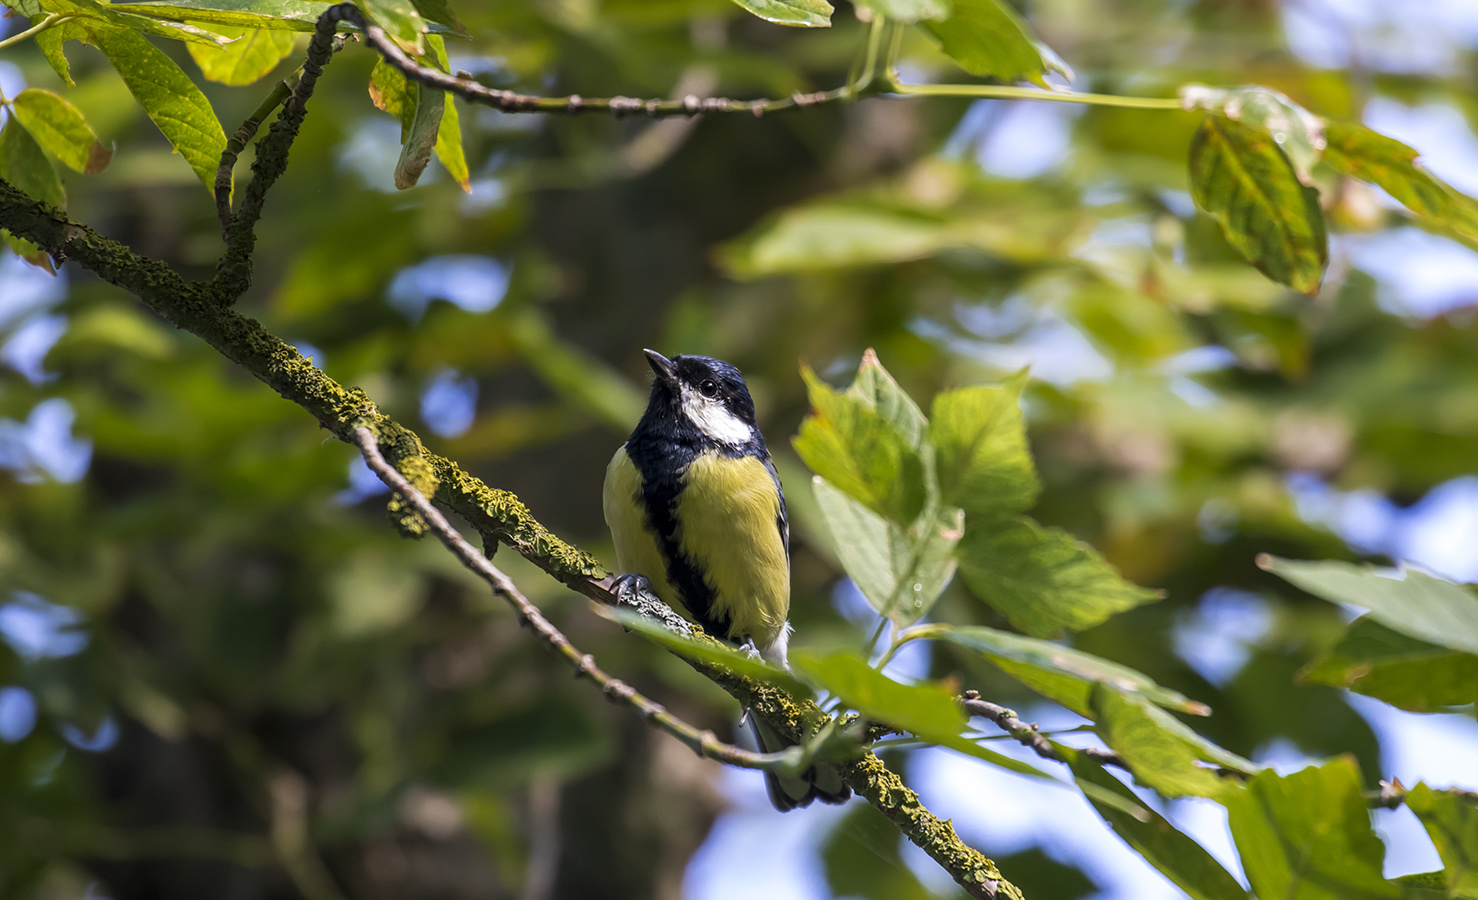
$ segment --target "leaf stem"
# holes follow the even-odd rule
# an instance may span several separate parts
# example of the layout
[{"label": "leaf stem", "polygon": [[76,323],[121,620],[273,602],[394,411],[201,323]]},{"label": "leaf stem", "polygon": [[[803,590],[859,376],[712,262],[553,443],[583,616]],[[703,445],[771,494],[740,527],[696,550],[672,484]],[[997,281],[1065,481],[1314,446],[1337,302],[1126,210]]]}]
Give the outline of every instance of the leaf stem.
[{"label": "leaf stem", "polygon": [[8,47],[71,20],[78,18],[78,16],[51,14],[40,22],[25,30],[0,41],[0,50]]},{"label": "leaf stem", "polygon": [[880,615],[880,620],[877,627],[873,633],[864,648],[864,656],[869,657],[871,656],[876,645],[890,621],[887,617]]},{"label": "leaf stem", "polygon": [[893,66],[885,68],[884,78],[889,88],[895,93],[912,96],[961,97],[1062,102],[1133,109],[1182,110],[1183,106],[1179,98],[1149,98],[1063,91],[1053,91],[1009,85],[932,84],[912,85],[901,82]]}]

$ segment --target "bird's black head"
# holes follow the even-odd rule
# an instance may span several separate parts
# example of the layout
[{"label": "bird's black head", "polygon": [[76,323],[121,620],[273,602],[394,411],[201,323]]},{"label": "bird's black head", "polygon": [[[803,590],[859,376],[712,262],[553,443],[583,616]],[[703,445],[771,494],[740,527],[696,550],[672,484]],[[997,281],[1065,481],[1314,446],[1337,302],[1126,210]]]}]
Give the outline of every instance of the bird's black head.
[{"label": "bird's black head", "polygon": [[754,405],[742,375],[732,364],[714,358],[691,355],[680,355],[669,359],[653,350],[645,350],[648,360],[656,375],[646,411],[638,430],[659,430],[672,433],[674,437],[689,436],[698,441],[715,443],[735,448],[763,441],[756,426]]}]

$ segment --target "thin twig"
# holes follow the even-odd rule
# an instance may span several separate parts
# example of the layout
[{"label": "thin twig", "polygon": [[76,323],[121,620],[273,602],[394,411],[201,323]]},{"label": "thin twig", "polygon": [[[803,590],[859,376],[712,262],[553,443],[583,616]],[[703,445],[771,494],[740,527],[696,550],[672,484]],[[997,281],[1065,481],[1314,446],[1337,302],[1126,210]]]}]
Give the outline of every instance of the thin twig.
[{"label": "thin twig", "polygon": [[[970,690],[963,693],[960,703],[967,715],[988,718],[1014,739],[1033,750],[1039,757],[1059,762],[1067,762],[1045,736],[1040,733],[1036,725],[1025,723],[1012,710],[982,699],[976,691]],[[1081,748],[1078,752],[1095,760],[1103,765],[1113,765],[1127,770],[1128,766],[1116,753],[1099,748]]]},{"label": "thin twig", "polygon": [[463,564],[490,584],[495,592],[511,604],[524,624],[529,626],[548,644],[573,664],[577,675],[589,678],[599,686],[609,699],[629,706],[655,726],[675,737],[701,756],[745,768],[789,771],[799,768],[803,761],[798,747],[776,753],[755,753],[721,741],[711,730],[699,729],[674,715],[627,684],[605,673],[590,654],[581,653],[519,590],[513,582],[470,544],[408,479],[386,461],[380,452],[373,432],[362,425],[354,429],[355,441],[369,466],[385,484],[405,498],[442,542]]},{"label": "thin twig", "polygon": [[354,5],[345,3],[330,8],[323,16],[334,15],[360,29],[367,43],[376,49],[386,61],[409,79],[456,94],[469,102],[488,106],[510,113],[571,113],[604,112],[618,115],[641,114],[654,117],[673,116],[690,116],[709,113],[748,113],[757,116],[789,109],[805,108],[856,98],[870,85],[859,81],[826,91],[793,94],[785,98],[745,100],[691,95],[675,99],[643,99],[630,97],[586,98],[579,95],[544,97],[491,88],[470,79],[462,78],[423,66],[413,60],[377,25],[368,21]]}]

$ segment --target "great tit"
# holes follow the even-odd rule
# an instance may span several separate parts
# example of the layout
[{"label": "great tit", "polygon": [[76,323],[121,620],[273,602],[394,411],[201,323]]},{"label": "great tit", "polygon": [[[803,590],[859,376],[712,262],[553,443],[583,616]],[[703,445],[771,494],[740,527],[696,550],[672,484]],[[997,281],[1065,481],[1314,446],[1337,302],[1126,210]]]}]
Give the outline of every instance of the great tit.
[{"label": "great tit", "polygon": [[[740,371],[726,361],[694,355],[666,356],[649,349],[645,353],[655,376],[646,410],[629,439],[614,455],[605,474],[603,512],[612,534],[621,572],[645,576],[661,599],[709,633],[756,650],[770,661],[788,669],[790,580],[787,512],[780,480],[756,423],[753,402]],[[784,812],[813,802],[841,803],[851,795],[834,766],[821,765],[793,777],[765,772],[770,800]],[[764,752],[775,752],[793,744],[755,716],[749,717],[758,744]]]}]

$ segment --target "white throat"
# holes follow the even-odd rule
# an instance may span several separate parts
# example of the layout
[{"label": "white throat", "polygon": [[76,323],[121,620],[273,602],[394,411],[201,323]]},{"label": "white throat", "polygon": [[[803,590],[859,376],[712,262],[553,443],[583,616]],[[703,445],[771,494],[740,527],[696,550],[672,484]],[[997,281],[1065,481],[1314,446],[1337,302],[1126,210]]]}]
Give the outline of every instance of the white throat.
[{"label": "white throat", "polygon": [[737,446],[749,441],[753,433],[751,427],[728,410],[722,402],[704,397],[688,385],[682,384],[680,401],[683,414],[708,438],[721,443]]}]

